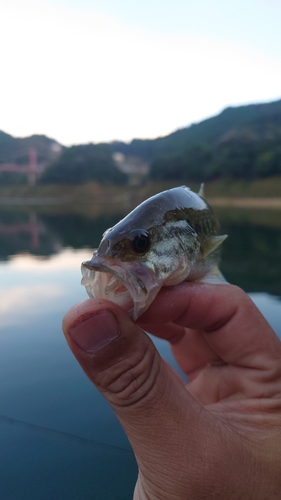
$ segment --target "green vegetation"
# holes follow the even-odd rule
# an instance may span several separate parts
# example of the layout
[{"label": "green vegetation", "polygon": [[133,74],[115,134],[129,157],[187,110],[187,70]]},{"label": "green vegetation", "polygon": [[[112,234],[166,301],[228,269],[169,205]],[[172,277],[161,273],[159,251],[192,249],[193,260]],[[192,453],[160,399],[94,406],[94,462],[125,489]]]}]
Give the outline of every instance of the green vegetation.
[{"label": "green vegetation", "polygon": [[165,137],[154,140],[134,140],[129,144],[117,142],[112,144],[113,152],[120,151],[126,156],[137,156],[150,163],[150,172],[149,177],[154,180],[168,180],[205,182],[221,178],[252,180],[281,174],[281,101],[271,103],[245,106],[226,109],[219,115],[175,132]]},{"label": "green vegetation", "polygon": [[192,181],[209,181],[222,178],[251,180],[255,179],[281,175],[281,151],[280,142],[271,140],[258,142],[256,139],[247,139],[243,134],[240,136],[233,136],[228,138],[212,147],[198,147],[189,148],[180,154],[172,156],[162,157],[153,161],[151,165],[150,173],[150,177],[155,180],[161,179],[174,180],[186,180],[187,178]]},{"label": "green vegetation", "polygon": [[113,142],[112,147],[114,151],[119,151],[128,156],[138,156],[144,159],[150,163],[161,156],[172,156],[181,153],[186,150],[197,146],[202,147],[213,147],[226,139],[230,136],[242,136],[260,141],[265,140],[276,140],[280,139],[281,129],[281,100],[270,103],[240,106],[227,108],[220,114],[188,127],[180,129],[167,136],[151,140],[145,140],[135,139],[129,144],[118,142]]},{"label": "green vegetation", "polygon": [[118,170],[112,158],[112,154],[109,145],[105,144],[89,144],[85,145],[79,145],[64,149],[60,157],[46,169],[40,180],[41,183],[80,184],[94,180],[103,184],[125,184],[127,180],[127,175]]}]

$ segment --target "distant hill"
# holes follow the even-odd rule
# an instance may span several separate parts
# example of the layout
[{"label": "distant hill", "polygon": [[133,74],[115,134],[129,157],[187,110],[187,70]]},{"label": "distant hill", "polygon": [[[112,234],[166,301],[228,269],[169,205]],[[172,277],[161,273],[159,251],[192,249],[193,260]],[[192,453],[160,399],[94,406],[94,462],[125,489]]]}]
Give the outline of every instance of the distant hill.
[{"label": "distant hill", "polygon": [[43,135],[34,135],[24,138],[16,138],[0,130],[0,164],[6,163],[27,164],[29,161],[29,153],[30,149],[36,149],[38,158],[38,163],[41,165],[46,166],[56,159],[61,152],[63,148],[58,142]]},{"label": "distant hill", "polygon": [[195,146],[205,146],[214,147],[231,136],[243,135],[256,141],[271,140],[281,140],[281,99],[275,102],[260,104],[254,104],[236,107],[229,107],[224,110],[218,115],[207,119],[197,124],[193,124],[188,127],[180,129],[166,136],[155,139],[134,139],[128,144],[116,141],[111,144],[114,152],[121,152],[127,156],[135,156],[140,157],[144,160],[150,162],[159,156],[177,154],[186,149]]},{"label": "distant hill", "polygon": [[[60,156],[64,148],[58,142],[43,135],[34,135],[24,138],[16,138],[0,130],[0,167],[4,164],[22,166],[30,165],[31,159],[30,155],[32,151],[36,150],[36,159],[38,167],[38,171],[42,173],[46,168]],[[25,184],[27,181],[27,177],[26,173],[17,172],[16,174],[8,171],[0,171],[0,185],[21,184]]]},{"label": "distant hill", "polygon": [[90,144],[78,145],[65,148],[60,157],[56,160],[46,169],[39,182],[46,184],[82,184],[92,181],[96,181],[102,184],[126,184],[127,180],[127,175],[119,170],[113,159],[111,149],[108,144],[99,144],[95,145],[91,143]]},{"label": "distant hill", "polygon": [[[41,181],[45,183],[81,183],[93,180],[103,183],[122,184],[132,180],[124,172],[134,171],[153,180],[160,181],[175,180],[181,182],[195,181],[200,182],[224,178],[249,180],[266,177],[281,175],[281,100],[275,102],[227,108],[218,115],[174,132],[164,137],[144,140],[136,138],[129,143],[115,141],[109,144],[97,144],[79,145],[68,148],[62,147],[58,142],[43,135],[35,135],[25,138],[16,138],[0,131],[0,163],[8,163],[27,164],[29,160],[29,152],[31,148],[36,149],[40,166],[43,173]],[[0,172],[0,183],[6,179],[6,183],[14,182],[14,174]],[[123,173],[122,165],[117,162],[116,158],[123,159]],[[141,166],[149,166],[148,173],[146,167],[141,173]],[[25,176],[21,180],[17,182],[26,182]]]},{"label": "distant hill", "polygon": [[251,179],[281,175],[281,100],[271,103],[242,106],[236,108],[230,107],[218,115],[186,128],[178,130],[168,136],[152,140],[134,140],[129,144],[115,142],[111,145],[114,152],[121,152],[124,156],[139,157],[150,164],[149,176],[154,180],[161,180],[194,181],[198,182],[214,180],[220,178],[253,180]]}]

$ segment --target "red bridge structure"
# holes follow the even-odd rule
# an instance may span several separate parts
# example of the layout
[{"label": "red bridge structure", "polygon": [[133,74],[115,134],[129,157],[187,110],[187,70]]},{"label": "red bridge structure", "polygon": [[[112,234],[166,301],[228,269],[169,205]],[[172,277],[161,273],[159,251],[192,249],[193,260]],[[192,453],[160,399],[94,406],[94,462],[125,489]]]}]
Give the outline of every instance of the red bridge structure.
[{"label": "red bridge structure", "polygon": [[39,175],[38,163],[37,158],[37,151],[34,149],[29,149],[29,165],[10,164],[0,164],[0,172],[24,173],[28,174],[27,175],[29,185],[35,186]]}]

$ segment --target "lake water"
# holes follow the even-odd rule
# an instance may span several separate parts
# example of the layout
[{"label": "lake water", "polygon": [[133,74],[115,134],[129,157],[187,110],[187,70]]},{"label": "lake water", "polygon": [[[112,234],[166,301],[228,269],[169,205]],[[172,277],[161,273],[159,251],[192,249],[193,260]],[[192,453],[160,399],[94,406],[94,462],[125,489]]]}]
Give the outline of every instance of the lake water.
[{"label": "lake water", "polygon": [[[86,298],[85,288],[80,285],[80,262],[91,257],[93,247],[97,246],[104,230],[117,222],[122,214],[105,215],[95,219],[80,215],[73,210],[72,214],[55,213],[50,210],[36,212],[25,208],[15,209],[2,207],[0,211],[0,315],[0,498],[4,500],[75,500],[131,500],[137,473],[137,468],[129,443],[112,411],[83,373],[66,345],[61,329],[61,320],[66,310],[73,304]],[[227,279],[245,289],[250,295],[277,333],[281,338],[281,212],[233,210],[225,209],[218,211],[223,233],[230,235],[224,244],[221,268]],[[156,344],[162,355],[172,362],[168,347],[164,341],[156,340]]]}]

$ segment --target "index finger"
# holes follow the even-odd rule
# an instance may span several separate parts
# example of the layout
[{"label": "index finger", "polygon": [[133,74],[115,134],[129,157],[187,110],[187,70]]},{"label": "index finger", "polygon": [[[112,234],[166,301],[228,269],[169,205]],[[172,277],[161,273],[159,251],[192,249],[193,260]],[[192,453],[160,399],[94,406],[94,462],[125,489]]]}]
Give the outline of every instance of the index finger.
[{"label": "index finger", "polygon": [[[179,326],[194,330],[200,331],[211,350],[226,363],[241,366],[264,369],[270,367],[272,361],[281,357],[281,345],[280,341],[265,319],[248,296],[238,287],[231,285],[212,285],[196,283],[184,283],[171,287],[164,287],[146,312],[140,317],[138,322],[145,325],[166,324],[171,322]],[[179,336],[178,345],[181,350],[183,345],[188,349],[188,338],[185,343]],[[176,356],[177,345],[173,342],[173,351]]]}]

